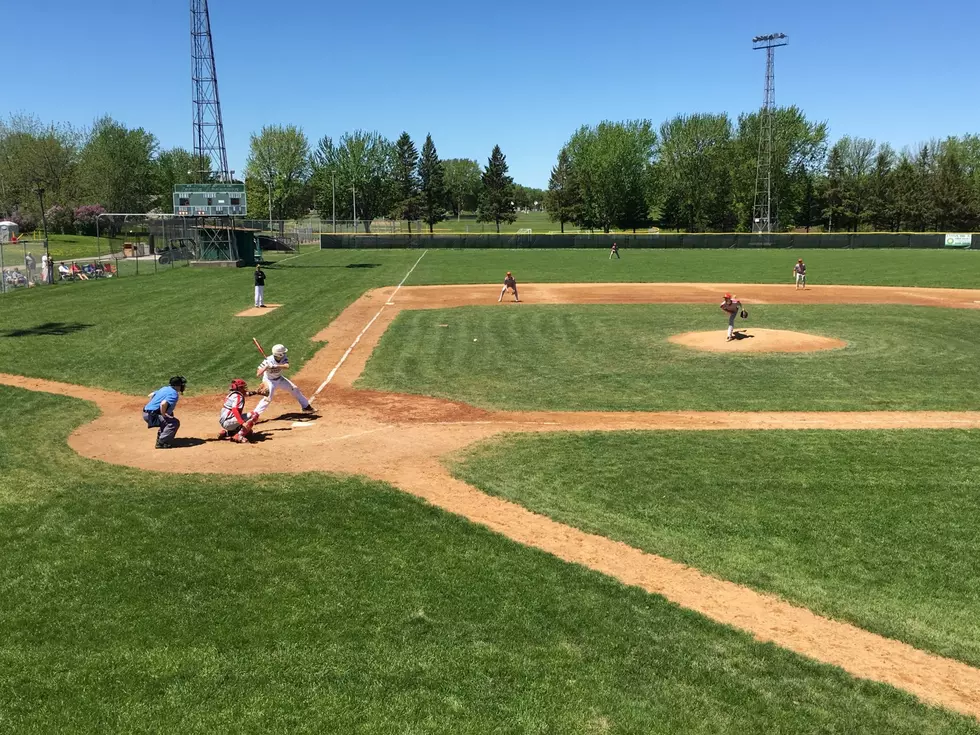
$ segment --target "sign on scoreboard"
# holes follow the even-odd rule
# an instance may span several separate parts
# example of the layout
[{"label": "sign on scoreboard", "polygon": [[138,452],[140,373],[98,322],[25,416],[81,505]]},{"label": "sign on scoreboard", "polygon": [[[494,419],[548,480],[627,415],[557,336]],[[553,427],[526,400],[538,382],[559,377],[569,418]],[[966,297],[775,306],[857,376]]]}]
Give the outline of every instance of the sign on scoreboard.
[{"label": "sign on scoreboard", "polygon": [[179,216],[246,216],[246,197],[244,184],[230,183],[212,183],[210,184],[188,184],[175,186],[173,194],[174,213]]}]

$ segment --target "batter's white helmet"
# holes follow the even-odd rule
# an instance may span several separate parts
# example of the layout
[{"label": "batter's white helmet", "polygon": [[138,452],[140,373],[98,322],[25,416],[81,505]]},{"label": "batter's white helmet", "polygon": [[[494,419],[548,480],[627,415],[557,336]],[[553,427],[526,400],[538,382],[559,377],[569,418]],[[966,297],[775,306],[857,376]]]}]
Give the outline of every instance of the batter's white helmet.
[{"label": "batter's white helmet", "polygon": [[286,355],[288,351],[284,345],[280,344],[275,344],[272,349],[272,353],[275,357],[280,358]]}]

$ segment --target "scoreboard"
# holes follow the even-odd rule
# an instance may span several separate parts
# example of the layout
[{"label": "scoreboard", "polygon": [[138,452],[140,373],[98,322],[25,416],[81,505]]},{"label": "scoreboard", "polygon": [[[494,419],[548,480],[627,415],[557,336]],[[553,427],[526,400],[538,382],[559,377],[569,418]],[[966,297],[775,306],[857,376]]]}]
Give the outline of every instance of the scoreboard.
[{"label": "scoreboard", "polygon": [[178,185],[174,187],[173,198],[174,213],[179,216],[246,216],[246,201],[245,184],[231,183],[212,183],[210,184],[192,184]]}]

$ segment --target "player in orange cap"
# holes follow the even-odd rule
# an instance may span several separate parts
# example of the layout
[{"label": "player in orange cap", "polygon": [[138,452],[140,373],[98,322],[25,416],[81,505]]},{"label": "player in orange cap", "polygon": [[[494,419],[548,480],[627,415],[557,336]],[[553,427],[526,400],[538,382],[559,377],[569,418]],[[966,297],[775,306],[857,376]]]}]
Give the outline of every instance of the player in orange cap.
[{"label": "player in orange cap", "polygon": [[512,273],[508,271],[505,277],[498,301],[498,303],[501,302],[504,295],[507,291],[509,289],[513,291],[515,302],[519,302],[518,291],[516,280],[512,275]]},{"label": "player in orange cap", "polygon": [[731,341],[735,339],[734,332],[734,326],[735,320],[741,309],[741,302],[736,299],[731,293],[725,293],[723,302],[720,304],[720,308],[728,314],[729,321],[727,337],[727,341]]}]

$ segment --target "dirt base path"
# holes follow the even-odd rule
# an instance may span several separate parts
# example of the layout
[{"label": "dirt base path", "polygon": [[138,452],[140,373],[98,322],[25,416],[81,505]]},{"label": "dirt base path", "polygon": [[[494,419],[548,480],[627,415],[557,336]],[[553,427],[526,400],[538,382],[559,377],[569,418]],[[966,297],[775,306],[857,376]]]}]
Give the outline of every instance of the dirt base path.
[{"label": "dirt base path", "polygon": [[[181,437],[198,437],[169,452],[153,450],[153,436],[139,419],[143,398],[0,373],[0,383],[38,391],[92,398],[101,408],[101,417],[73,432],[69,445],[83,456],[132,467],[171,472],[243,474],[313,471],[349,473],[386,481],[437,506],[481,524],[512,539],[658,594],[684,607],[821,662],[839,666],[855,676],[886,683],[915,694],[927,702],[980,718],[980,670],[815,614],[804,609],[607,538],[583,532],[484,493],[451,477],[439,459],[474,442],[508,432],[646,429],[717,430],[729,428],[774,429],[980,428],[980,412],[727,413],[723,412],[499,412],[427,397],[351,389],[387,326],[401,310],[482,304],[500,308],[526,308],[526,304],[496,303],[497,286],[379,288],[362,296],[314,339],[328,343],[295,377],[308,396],[316,392],[319,418],[313,420],[282,398],[274,406],[288,411],[258,426],[258,441],[249,448],[215,440],[220,396],[189,397],[180,402]],[[719,292],[735,291],[745,303],[802,303],[911,304],[952,308],[980,308],[980,291],[820,286],[797,292],[793,286],[714,284],[532,284],[520,287],[527,303],[714,303]]]}]

